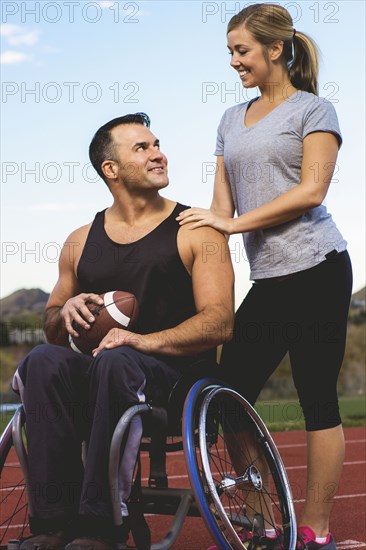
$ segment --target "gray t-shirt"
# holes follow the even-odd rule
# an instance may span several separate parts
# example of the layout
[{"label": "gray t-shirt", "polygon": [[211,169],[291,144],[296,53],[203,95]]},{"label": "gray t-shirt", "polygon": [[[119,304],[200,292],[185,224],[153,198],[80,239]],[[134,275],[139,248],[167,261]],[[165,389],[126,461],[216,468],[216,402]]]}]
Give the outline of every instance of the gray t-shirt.
[{"label": "gray t-shirt", "polygon": [[[303,145],[303,138],[310,133],[318,131],[331,132],[336,136],[340,146],[342,141],[335,109],[330,102],[311,93],[300,91],[292,95],[252,127],[248,128],[244,125],[244,118],[249,102],[233,106],[225,112],[219,125],[215,155],[219,156],[223,155],[230,182],[234,202],[238,216],[270,201],[294,187],[300,183]],[[243,233],[244,245],[251,269],[250,278],[254,280],[284,275],[304,270],[314,266],[325,259],[325,255],[334,249],[340,252],[346,249],[347,244],[323,204],[310,210],[297,219],[270,228]],[[317,168],[314,162],[314,176],[316,178]]]}]

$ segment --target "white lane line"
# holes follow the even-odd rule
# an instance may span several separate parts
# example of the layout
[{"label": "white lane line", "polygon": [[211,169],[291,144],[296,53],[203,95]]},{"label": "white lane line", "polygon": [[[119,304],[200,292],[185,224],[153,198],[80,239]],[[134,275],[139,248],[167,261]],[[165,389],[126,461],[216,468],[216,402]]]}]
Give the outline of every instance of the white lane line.
[{"label": "white lane line", "polygon": [[[361,494],[342,495],[337,495],[333,497],[333,500],[345,499],[352,498],[362,497],[366,497],[366,493],[359,493]],[[305,502],[305,499],[296,499],[292,501],[295,503],[300,503]]]},{"label": "white lane line", "polygon": [[[343,466],[349,466],[362,465],[366,464],[365,460],[361,461],[350,461],[344,462]],[[287,471],[291,470],[306,469],[307,467],[306,465],[292,466],[287,466],[285,465],[286,472]],[[168,479],[174,479],[187,478],[188,476],[187,474],[183,474],[181,475],[168,475]],[[148,481],[148,480],[147,476],[146,478],[142,478],[142,481]]]},{"label": "white lane line", "polygon": [[[23,484],[24,485],[12,486],[0,487],[0,492],[11,492],[11,494],[15,491],[23,490],[25,489],[25,485]],[[6,495],[4,498],[8,498]],[[3,501],[0,502],[3,503]]]},{"label": "white lane line", "polygon": [[[276,444],[276,445],[278,449],[289,448],[302,447],[306,447],[306,443],[299,443],[295,444]],[[366,439],[362,439],[356,440],[358,439],[349,440],[345,440],[346,445],[349,444],[366,443]],[[167,453],[175,457],[182,455],[185,453],[182,451],[172,451],[171,453]],[[148,453],[149,452],[145,451],[141,453],[141,458],[148,458]]]},{"label": "white lane line", "polygon": [[[179,479],[184,479],[188,478],[188,474],[183,474],[181,475],[168,475],[168,480]],[[345,461],[344,466],[351,466],[365,464],[366,462],[366,461],[354,461],[352,462],[346,462]],[[306,469],[307,465],[303,465],[299,466],[295,466],[285,467],[286,471],[290,470],[305,469]],[[148,477],[144,477],[143,476],[142,481],[147,482],[149,478]]]},{"label": "white lane line", "polygon": [[354,548],[364,548],[366,547],[366,543],[364,542],[352,540],[346,540],[338,543],[337,544],[337,548],[340,550],[350,550]]},{"label": "white lane line", "polygon": [[4,525],[0,526],[0,530],[4,530],[6,529],[10,530],[15,529],[24,529],[24,524],[19,524],[15,525],[9,525],[11,526]]},{"label": "white lane line", "polygon": [[[279,449],[284,448],[303,447],[306,447],[306,443],[299,443],[297,444],[281,444],[277,445],[278,450]],[[359,440],[345,440],[346,445],[349,444],[365,443],[366,441],[366,439],[361,439]]]},{"label": "white lane line", "polygon": [[[349,466],[362,465],[366,463],[365,459],[361,461],[354,461],[344,462],[343,466]],[[285,464],[285,468],[287,472],[289,470],[306,469],[307,467],[306,465],[294,466],[286,466]]]},{"label": "white lane line", "polygon": [[[189,475],[185,474],[181,474],[183,475],[168,475],[168,480],[179,479],[187,479]],[[349,466],[362,465],[366,463],[366,461],[351,461],[349,462],[345,462],[343,466]],[[11,490],[16,491],[14,490],[19,490],[24,488],[24,485],[17,487],[8,487],[0,488],[0,492],[8,491]],[[299,466],[289,466],[285,467],[286,471],[291,470],[306,469],[307,465],[301,465]],[[141,481],[146,482],[148,482],[149,478],[147,477],[142,477]]]}]

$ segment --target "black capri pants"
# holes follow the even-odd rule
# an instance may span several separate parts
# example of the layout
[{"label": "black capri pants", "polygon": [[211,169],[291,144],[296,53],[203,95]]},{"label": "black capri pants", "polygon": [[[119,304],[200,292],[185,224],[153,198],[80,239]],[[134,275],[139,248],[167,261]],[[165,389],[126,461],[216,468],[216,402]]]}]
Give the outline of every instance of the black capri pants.
[{"label": "black capri pants", "polygon": [[288,351],[290,358],[293,378],[305,419],[307,432],[331,428],[341,424],[337,392],[337,381],[344,354],[346,338],[348,312],[352,288],[352,271],[349,253],[345,251],[331,256],[313,268],[292,274],[287,277],[255,281],[237,312],[232,340],[224,346],[221,361],[230,382],[253,406],[265,383]]}]

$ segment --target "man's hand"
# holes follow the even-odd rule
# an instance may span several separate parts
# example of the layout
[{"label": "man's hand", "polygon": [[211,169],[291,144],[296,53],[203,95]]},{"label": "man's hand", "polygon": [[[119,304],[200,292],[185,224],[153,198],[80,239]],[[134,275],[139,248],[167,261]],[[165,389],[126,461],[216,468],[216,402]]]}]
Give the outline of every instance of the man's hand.
[{"label": "man's hand", "polygon": [[61,317],[63,318],[66,330],[73,337],[78,337],[79,335],[72,325],[74,321],[83,328],[87,330],[90,328],[90,323],[94,323],[95,319],[86,303],[94,304],[101,307],[104,303],[103,300],[99,295],[92,293],[82,293],[67,300],[60,312]]},{"label": "man's hand", "polygon": [[110,349],[121,346],[127,345],[143,353],[148,354],[152,352],[151,341],[151,335],[142,335],[134,333],[124,329],[112,328],[101,341],[98,347],[91,352],[94,358],[104,349]]}]

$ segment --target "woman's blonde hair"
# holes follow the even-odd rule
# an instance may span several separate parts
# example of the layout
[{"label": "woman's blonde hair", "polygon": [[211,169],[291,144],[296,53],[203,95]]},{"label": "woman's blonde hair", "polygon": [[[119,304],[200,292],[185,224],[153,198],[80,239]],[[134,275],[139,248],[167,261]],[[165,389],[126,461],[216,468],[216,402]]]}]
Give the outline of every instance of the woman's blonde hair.
[{"label": "woman's blonde hair", "polygon": [[276,41],[283,41],[284,45],[283,52],[283,63],[287,67],[292,85],[298,89],[318,94],[318,49],[316,43],[307,35],[294,29],[291,15],[284,7],[273,4],[253,4],[243,9],[229,21],[227,33],[243,25],[253,36],[259,42],[265,47]]}]

